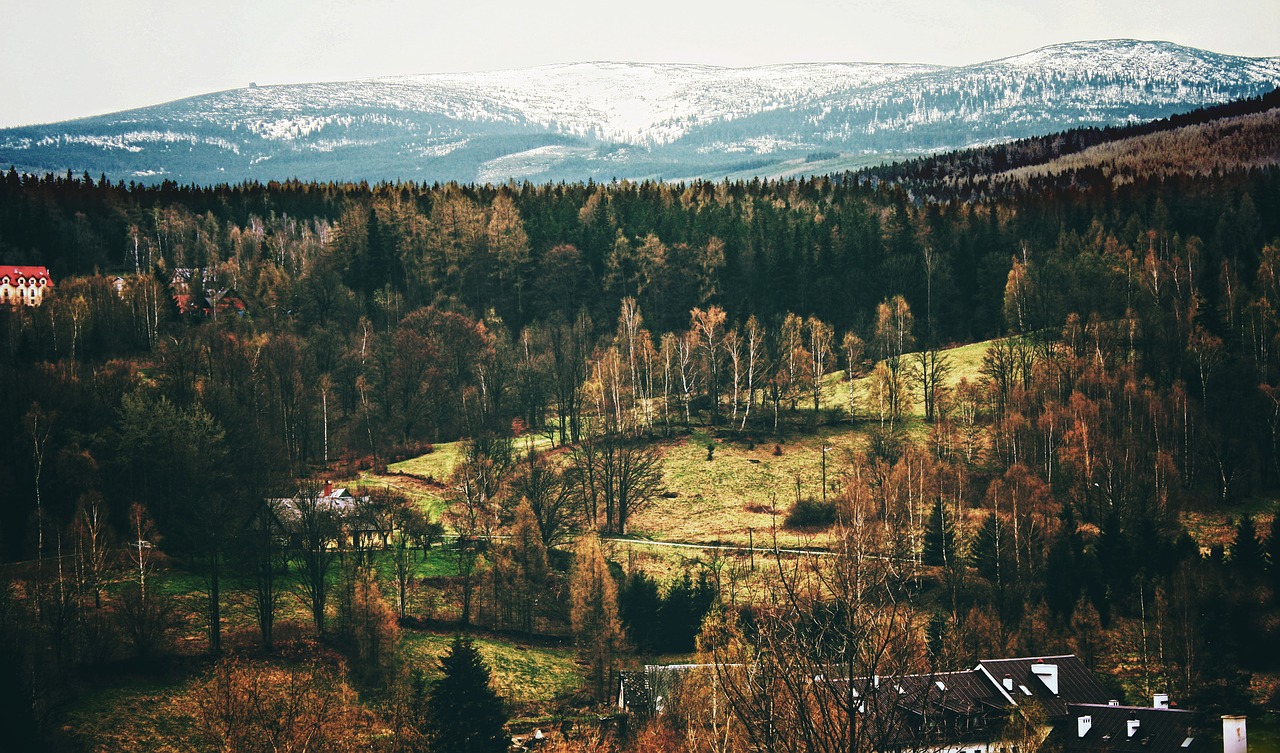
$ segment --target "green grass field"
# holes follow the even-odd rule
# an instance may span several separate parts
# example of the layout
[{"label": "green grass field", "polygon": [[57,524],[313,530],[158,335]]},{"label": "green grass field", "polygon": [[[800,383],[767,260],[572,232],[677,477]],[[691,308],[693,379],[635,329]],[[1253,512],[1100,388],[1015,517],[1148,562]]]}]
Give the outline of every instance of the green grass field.
[{"label": "green grass field", "polygon": [[[583,677],[572,648],[553,648],[473,636],[472,640],[491,671],[494,687],[512,706],[516,717],[536,717],[557,698],[572,693],[582,684]],[[445,633],[406,631],[402,634],[401,658],[412,666],[425,672],[429,678],[439,677],[439,658],[448,651],[454,635]]]}]

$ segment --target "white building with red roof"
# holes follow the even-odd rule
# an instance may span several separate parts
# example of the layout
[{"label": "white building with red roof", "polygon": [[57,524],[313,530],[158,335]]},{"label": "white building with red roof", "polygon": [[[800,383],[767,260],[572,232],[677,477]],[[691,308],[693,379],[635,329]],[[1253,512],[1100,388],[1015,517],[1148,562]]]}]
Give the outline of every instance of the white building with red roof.
[{"label": "white building with red roof", "polygon": [[48,292],[53,288],[53,283],[46,266],[6,266],[0,268],[0,303],[18,305],[39,306]]}]

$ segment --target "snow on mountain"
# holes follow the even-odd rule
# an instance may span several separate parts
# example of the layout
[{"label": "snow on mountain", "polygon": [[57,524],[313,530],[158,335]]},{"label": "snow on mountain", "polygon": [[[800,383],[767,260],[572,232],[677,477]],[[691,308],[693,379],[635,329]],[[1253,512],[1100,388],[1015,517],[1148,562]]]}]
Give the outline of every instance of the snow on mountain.
[{"label": "snow on mountain", "polygon": [[838,169],[843,160],[914,154],[1089,125],[1105,125],[1158,117],[1264,92],[1280,85],[1280,58],[1241,58],[1160,42],[1112,40],[1058,45],[999,60],[959,67],[868,63],[791,64],[738,69],[684,64],[577,63],[507,71],[406,76],[348,82],[266,86],[219,92],[132,111],[50,125],[0,131],[0,161],[32,172],[82,170],[116,177],[204,182],[253,179],[395,179],[483,181],[772,174],[801,172],[811,158],[815,169]]},{"label": "snow on mountain", "polygon": [[[244,127],[266,138],[282,140],[307,136],[334,122],[350,125],[350,118],[313,115],[314,110],[342,111],[357,108],[409,113],[436,113],[455,120],[520,123],[543,127],[560,133],[635,144],[672,142],[698,123],[733,118],[800,103],[815,96],[880,85],[940,68],[933,66],[898,64],[805,64],[739,68],[673,64],[603,63],[560,64],[523,70],[388,77],[347,83],[286,85],[229,91],[190,100],[179,117],[227,123],[244,121]],[[263,113],[262,117],[244,119],[249,112]]]}]

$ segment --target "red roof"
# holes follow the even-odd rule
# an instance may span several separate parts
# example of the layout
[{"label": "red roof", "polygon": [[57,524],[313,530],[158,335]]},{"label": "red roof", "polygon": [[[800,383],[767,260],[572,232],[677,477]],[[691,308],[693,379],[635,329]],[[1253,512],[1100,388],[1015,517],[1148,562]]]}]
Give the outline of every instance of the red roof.
[{"label": "red roof", "polygon": [[16,284],[18,278],[23,278],[30,281],[43,280],[43,284],[52,286],[52,281],[49,275],[47,268],[43,266],[16,266],[0,268],[0,273],[10,278],[12,284]]}]

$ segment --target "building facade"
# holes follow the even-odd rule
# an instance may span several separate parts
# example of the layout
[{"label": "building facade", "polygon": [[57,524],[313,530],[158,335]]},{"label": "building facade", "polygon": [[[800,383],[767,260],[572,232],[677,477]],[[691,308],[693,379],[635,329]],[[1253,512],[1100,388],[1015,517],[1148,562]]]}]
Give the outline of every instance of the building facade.
[{"label": "building facade", "polygon": [[16,305],[39,306],[54,286],[46,266],[10,266],[0,268],[0,303]]}]

